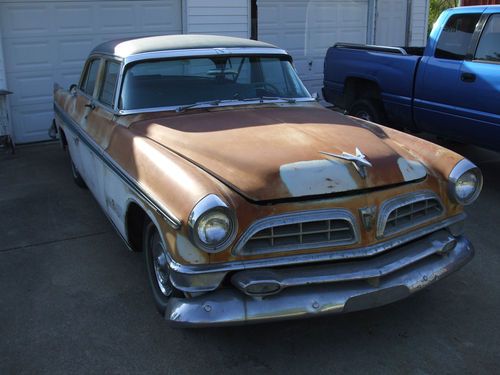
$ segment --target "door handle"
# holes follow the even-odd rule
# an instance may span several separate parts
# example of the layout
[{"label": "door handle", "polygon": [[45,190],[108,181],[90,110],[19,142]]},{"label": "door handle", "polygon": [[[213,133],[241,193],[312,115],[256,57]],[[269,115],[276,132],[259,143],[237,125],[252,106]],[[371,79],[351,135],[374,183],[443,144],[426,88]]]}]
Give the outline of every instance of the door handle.
[{"label": "door handle", "polygon": [[95,108],[95,104],[91,102],[86,104],[85,103],[85,107],[90,108],[92,110],[96,109]]},{"label": "door handle", "polygon": [[461,78],[462,81],[468,83],[470,83],[475,82],[476,78],[476,75],[472,73],[464,72],[466,73],[462,73]]}]

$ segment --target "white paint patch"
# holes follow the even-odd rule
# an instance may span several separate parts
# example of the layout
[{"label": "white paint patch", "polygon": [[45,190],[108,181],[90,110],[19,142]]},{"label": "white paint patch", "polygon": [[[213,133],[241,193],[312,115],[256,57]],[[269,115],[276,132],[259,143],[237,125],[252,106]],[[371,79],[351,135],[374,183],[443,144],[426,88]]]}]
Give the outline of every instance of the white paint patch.
[{"label": "white paint patch", "polygon": [[280,166],[280,176],[292,196],[297,197],[311,195],[316,195],[347,191],[357,189],[358,185],[351,174],[351,167],[339,161],[322,159],[324,160],[301,161]]},{"label": "white paint patch", "polygon": [[196,248],[187,238],[178,233],[176,237],[176,247],[179,254],[183,259],[192,264],[206,263],[206,255],[202,254],[200,249]]},{"label": "white paint patch", "polygon": [[425,177],[427,173],[425,167],[421,163],[417,161],[407,160],[401,157],[399,157],[397,162],[405,181],[411,181],[419,179]]}]

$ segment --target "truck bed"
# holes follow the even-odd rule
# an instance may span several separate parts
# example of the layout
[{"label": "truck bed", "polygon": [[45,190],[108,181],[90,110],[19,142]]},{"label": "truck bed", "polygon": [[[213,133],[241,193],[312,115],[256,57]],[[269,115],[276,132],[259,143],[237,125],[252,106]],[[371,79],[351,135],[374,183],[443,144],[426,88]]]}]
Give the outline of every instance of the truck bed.
[{"label": "truck bed", "polygon": [[373,85],[378,86],[376,91],[381,92],[383,97],[379,98],[384,102],[387,112],[391,114],[391,122],[396,121],[400,123],[404,123],[412,118],[411,111],[415,73],[425,48],[413,47],[390,47],[384,46],[338,43],[329,49],[325,58],[324,81],[324,88],[323,93],[327,101],[341,108],[349,110],[350,99],[348,95],[344,95],[346,87],[356,86],[361,82],[369,82]]}]

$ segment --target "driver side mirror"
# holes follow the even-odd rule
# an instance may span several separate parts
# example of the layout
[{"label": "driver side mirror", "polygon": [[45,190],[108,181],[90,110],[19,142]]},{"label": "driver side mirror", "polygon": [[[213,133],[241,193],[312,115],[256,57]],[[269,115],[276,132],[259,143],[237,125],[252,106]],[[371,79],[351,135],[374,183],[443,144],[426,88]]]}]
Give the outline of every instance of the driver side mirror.
[{"label": "driver side mirror", "polygon": [[312,97],[315,101],[319,102],[320,100],[319,94],[316,92],[315,91],[312,95]]}]

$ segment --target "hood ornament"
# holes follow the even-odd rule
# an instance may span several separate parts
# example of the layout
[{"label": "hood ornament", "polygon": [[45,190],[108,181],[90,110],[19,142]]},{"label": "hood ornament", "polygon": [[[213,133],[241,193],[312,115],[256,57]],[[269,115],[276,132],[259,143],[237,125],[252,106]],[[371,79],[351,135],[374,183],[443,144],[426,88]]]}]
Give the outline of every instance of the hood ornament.
[{"label": "hood ornament", "polygon": [[351,162],[355,167],[359,174],[360,174],[361,178],[365,179],[367,175],[367,168],[373,165],[367,160],[365,155],[361,152],[359,148],[356,147],[355,152],[357,153],[354,155],[344,152],[341,154],[337,154],[326,152],[320,151],[319,153],[330,156],[342,159]]}]

